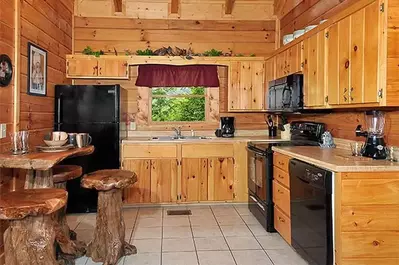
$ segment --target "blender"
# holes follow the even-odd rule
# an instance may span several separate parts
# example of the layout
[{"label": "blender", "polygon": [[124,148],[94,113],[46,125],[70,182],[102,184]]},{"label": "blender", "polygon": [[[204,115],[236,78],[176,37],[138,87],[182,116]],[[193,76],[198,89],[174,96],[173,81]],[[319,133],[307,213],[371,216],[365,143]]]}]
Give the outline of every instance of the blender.
[{"label": "blender", "polygon": [[356,129],[356,136],[362,136],[366,137],[366,141],[363,150],[363,156],[368,157],[375,159],[386,159],[387,155],[386,150],[386,144],[384,139],[384,135],[385,117],[384,112],[375,110],[370,111],[365,111],[365,118],[367,129],[367,131],[363,131],[361,125],[358,125]]}]

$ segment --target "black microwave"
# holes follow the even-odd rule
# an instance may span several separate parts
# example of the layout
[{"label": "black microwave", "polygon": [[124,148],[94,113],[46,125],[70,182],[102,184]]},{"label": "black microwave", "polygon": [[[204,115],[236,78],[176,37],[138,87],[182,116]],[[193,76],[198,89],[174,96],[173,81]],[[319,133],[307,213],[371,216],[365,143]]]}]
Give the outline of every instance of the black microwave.
[{"label": "black microwave", "polygon": [[297,112],[303,110],[304,103],[303,100],[303,74],[294,74],[269,82],[269,90],[266,96],[266,102],[268,102],[268,106],[267,110],[271,112]]}]

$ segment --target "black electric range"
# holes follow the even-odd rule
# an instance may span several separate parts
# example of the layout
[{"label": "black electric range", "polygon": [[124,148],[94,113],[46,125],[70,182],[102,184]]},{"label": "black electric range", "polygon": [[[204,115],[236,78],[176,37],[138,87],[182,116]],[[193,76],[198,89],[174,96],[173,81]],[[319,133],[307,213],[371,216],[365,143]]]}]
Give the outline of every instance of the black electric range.
[{"label": "black electric range", "polygon": [[297,122],[291,122],[291,140],[286,142],[277,141],[253,142],[249,142],[247,147],[248,153],[248,182],[249,208],[252,213],[264,227],[269,232],[275,232],[274,225],[274,209],[272,189],[273,175],[273,155],[272,146],[318,146],[321,142],[321,137],[325,130],[325,125],[321,123],[307,122],[299,121]]}]

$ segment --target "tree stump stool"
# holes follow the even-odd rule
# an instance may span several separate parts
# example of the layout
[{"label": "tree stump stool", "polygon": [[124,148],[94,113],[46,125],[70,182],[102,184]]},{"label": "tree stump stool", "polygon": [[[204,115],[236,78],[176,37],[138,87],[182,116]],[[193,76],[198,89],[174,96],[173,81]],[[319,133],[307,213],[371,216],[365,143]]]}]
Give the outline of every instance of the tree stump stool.
[{"label": "tree stump stool", "polygon": [[[58,259],[64,261],[64,264],[75,264],[74,260],[79,257],[83,256],[86,252],[86,243],[76,240],[77,236],[75,232],[68,227],[66,216],[66,211],[67,205],[55,213],[54,217],[57,224],[56,230],[57,232],[57,241],[65,242],[62,244],[58,244],[59,249],[57,249]],[[53,177],[54,187],[66,190],[67,181],[80,177],[82,174],[82,167],[74,165],[57,165],[53,167]],[[68,236],[73,241],[66,240],[64,238]]]},{"label": "tree stump stool", "polygon": [[86,255],[92,258],[96,262],[103,262],[104,265],[116,265],[121,257],[137,253],[136,247],[125,242],[125,225],[122,214],[122,189],[137,182],[137,175],[133,172],[122,170],[101,170],[85,175],[82,179],[81,186],[90,189],[95,189],[99,191],[98,200],[98,210],[96,220],[96,226],[93,240],[89,243]]},{"label": "tree stump stool", "polygon": [[55,253],[55,241],[56,233],[54,227],[52,216],[53,213],[65,206],[67,199],[67,192],[61,189],[28,189],[2,194],[0,197],[0,220],[9,220],[9,226],[4,234],[5,265],[58,265]]}]

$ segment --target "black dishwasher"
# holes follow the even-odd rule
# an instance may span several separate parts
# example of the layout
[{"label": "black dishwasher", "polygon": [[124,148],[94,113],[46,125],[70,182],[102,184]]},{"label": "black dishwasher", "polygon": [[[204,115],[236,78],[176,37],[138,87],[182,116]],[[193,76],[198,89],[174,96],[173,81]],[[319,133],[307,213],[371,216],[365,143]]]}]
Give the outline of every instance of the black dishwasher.
[{"label": "black dishwasher", "polygon": [[291,235],[293,247],[297,249],[299,254],[311,264],[324,265],[333,265],[333,233],[332,180],[332,172],[320,168],[292,158],[289,165],[291,206]]}]

